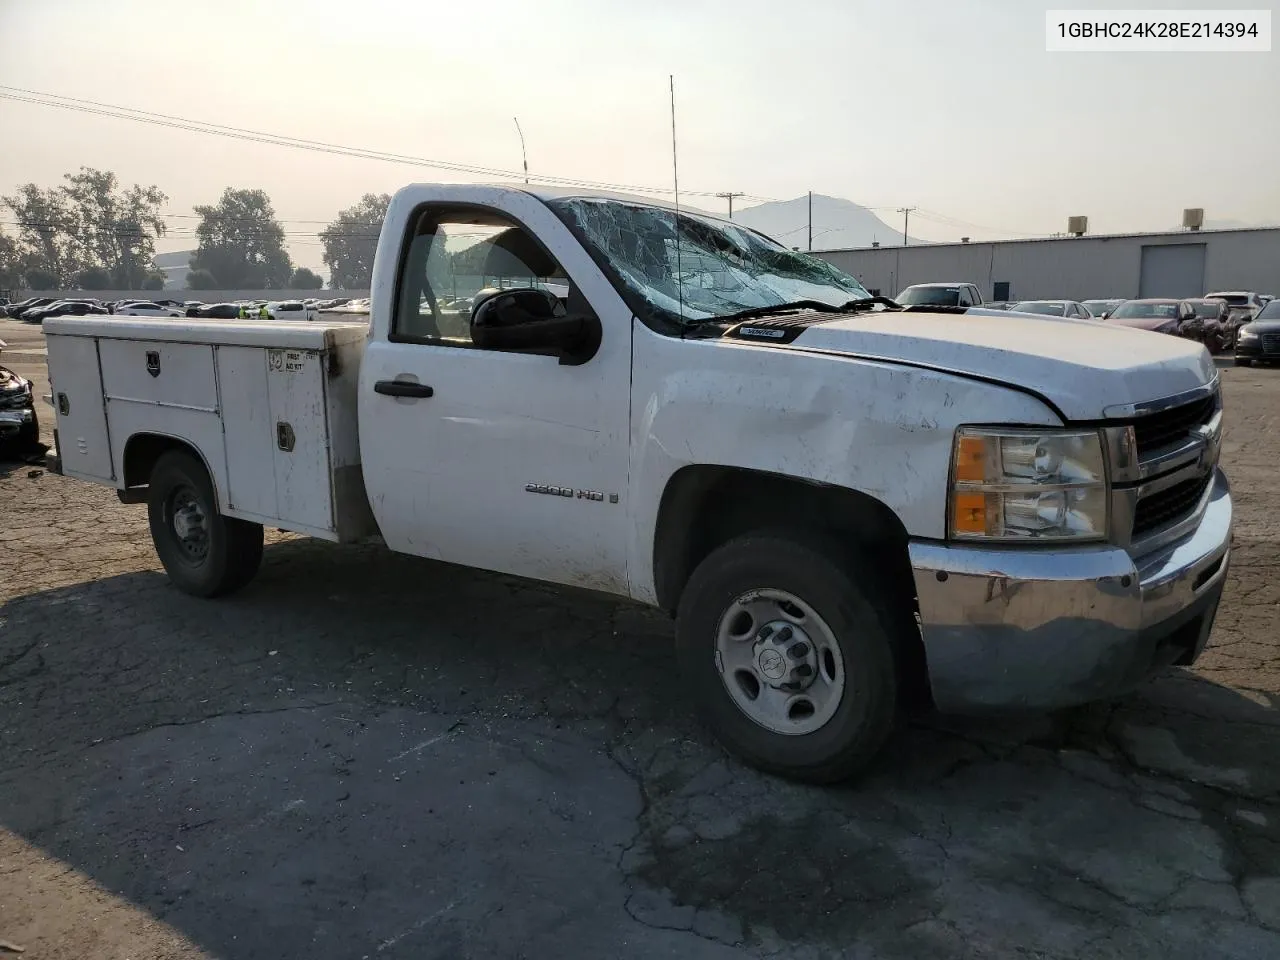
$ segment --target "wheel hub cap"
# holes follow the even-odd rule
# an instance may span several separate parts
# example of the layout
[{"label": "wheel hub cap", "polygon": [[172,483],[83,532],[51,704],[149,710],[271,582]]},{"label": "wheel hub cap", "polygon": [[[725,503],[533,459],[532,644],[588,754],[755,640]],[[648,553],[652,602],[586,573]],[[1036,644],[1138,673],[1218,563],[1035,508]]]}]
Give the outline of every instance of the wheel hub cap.
[{"label": "wheel hub cap", "polygon": [[788,735],[804,735],[820,729],[831,719],[843,698],[846,687],[843,657],[833,632],[819,614],[799,597],[782,590],[760,589],[739,596],[722,615],[717,631],[715,662],[725,688],[738,708],[753,722],[773,732]]},{"label": "wheel hub cap", "polygon": [[754,645],[756,666],[762,680],[775,689],[800,691],[812,684],[817,673],[817,660],[813,644],[808,635],[798,626],[787,621],[773,621],[764,625],[757,634]]}]

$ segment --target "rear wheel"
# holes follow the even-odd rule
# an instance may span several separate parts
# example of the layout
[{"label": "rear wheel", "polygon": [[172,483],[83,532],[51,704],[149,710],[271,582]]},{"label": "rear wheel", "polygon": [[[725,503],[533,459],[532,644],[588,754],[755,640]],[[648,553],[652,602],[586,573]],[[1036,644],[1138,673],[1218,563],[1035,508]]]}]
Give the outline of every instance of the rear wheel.
[{"label": "rear wheel", "polygon": [[892,728],[896,706],[897,676],[891,631],[894,619],[876,579],[833,545],[802,533],[759,533],[738,538],[713,551],[694,572],[682,596],[677,621],[677,642],[682,665],[704,718],[719,740],[730,750],[762,770],[817,784],[842,780],[856,774],[876,755]]},{"label": "rear wheel", "polygon": [[148,492],[148,509],[150,528],[157,555],[173,583],[183,591],[196,596],[211,597],[229,593],[243,586],[253,578],[260,564],[263,546],[263,529],[261,525],[221,515],[218,511],[212,482],[202,463],[191,454],[183,451],[172,451],[161,456],[151,474]]}]

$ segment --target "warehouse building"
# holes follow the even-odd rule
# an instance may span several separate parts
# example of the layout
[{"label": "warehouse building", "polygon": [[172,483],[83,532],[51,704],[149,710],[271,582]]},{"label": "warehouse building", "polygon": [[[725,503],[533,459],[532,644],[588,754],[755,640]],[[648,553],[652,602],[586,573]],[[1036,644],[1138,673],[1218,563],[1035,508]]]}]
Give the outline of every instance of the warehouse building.
[{"label": "warehouse building", "polygon": [[1074,236],[1059,238],[814,251],[816,255],[858,278],[868,290],[892,297],[908,285],[926,282],[971,282],[978,286],[989,301],[1060,298],[1071,299],[1154,297],[1195,297],[1211,291],[1246,290],[1280,295],[1280,227],[1124,235]]}]

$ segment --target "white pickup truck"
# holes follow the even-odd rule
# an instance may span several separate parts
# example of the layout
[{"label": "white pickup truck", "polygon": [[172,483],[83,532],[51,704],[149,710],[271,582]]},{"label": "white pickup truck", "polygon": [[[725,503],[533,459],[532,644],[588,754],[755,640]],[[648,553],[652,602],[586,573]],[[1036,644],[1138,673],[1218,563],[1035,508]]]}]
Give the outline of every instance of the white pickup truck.
[{"label": "white pickup truck", "polygon": [[[826,782],[856,773],[883,745],[900,704],[923,694],[941,711],[1045,710],[1121,694],[1164,665],[1192,663],[1207,642],[1227,570],[1232,514],[1228,483],[1218,467],[1223,408],[1215,368],[1204,347],[1180,338],[1078,322],[899,305],[869,295],[851,276],[728,221],[667,208],[626,198],[491,186],[411,185],[393,197],[376,251],[370,316],[365,324],[59,317],[45,322],[57,430],[55,470],[117,488],[122,500],[147,503],[156,553],[178,588],[206,598],[244,586],[259,567],[265,525],[344,542],[378,534],[395,551],[625,596],[675,616],[678,662],[708,723],[728,748],[764,770]],[[488,287],[466,305],[459,285],[477,274]]]}]

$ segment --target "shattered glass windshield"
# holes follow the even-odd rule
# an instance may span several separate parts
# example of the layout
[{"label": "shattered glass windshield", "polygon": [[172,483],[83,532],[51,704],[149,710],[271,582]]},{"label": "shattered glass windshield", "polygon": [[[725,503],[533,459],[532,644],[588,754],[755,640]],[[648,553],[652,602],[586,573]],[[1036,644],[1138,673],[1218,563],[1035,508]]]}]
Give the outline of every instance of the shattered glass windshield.
[{"label": "shattered glass windshield", "polygon": [[788,249],[752,231],[728,223],[680,212],[678,244],[674,210],[604,198],[566,198],[549,201],[549,206],[590,244],[613,268],[630,292],[638,296],[656,313],[669,320],[695,322],[727,316],[745,310],[813,299],[834,306],[870,296],[859,282],[824,261]]}]

